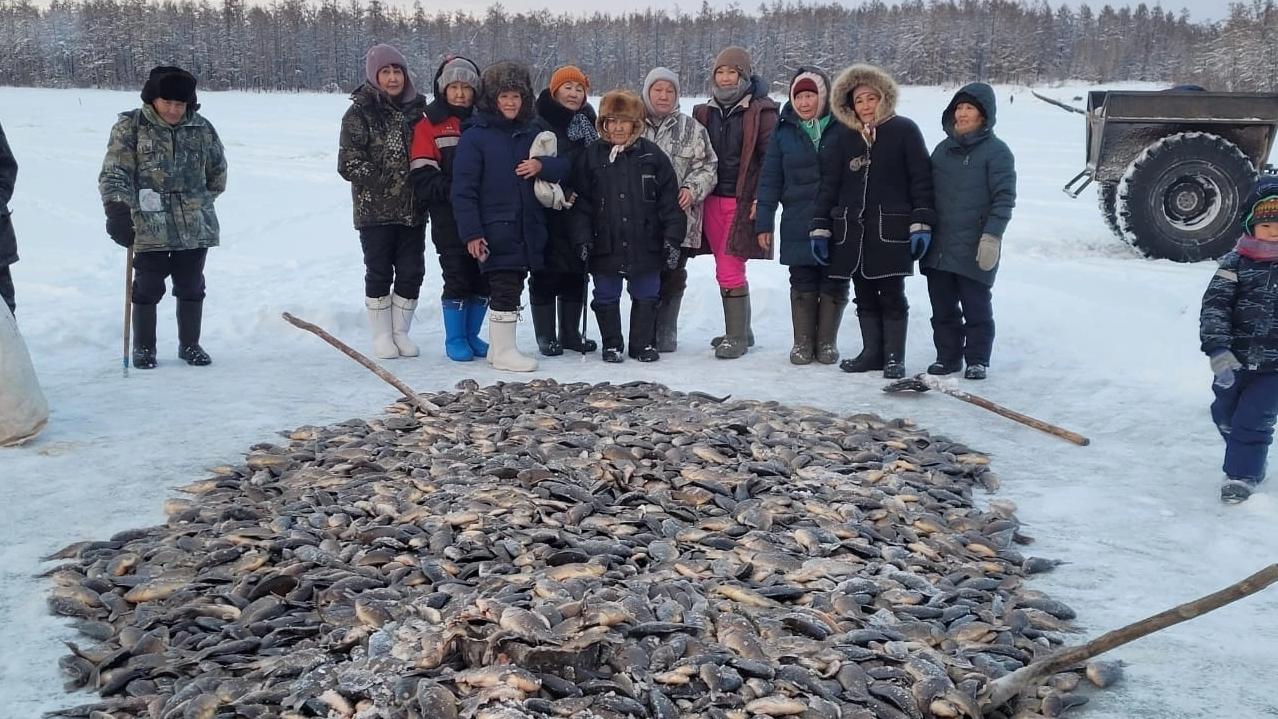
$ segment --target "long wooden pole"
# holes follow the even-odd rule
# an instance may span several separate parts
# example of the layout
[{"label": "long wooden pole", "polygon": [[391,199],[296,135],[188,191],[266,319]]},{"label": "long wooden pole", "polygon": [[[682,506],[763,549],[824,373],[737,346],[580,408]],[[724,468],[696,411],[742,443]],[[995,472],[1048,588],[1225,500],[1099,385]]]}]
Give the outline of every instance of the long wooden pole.
[{"label": "long wooden pole", "polygon": [[1063,649],[993,681],[986,689],[979,701],[982,712],[987,712],[1003,705],[1022,690],[1042,678],[1075,664],[1154,632],[1201,615],[1260,591],[1278,581],[1278,564],[1272,564],[1250,576],[1221,590],[1164,611],[1100,636],[1080,646]]},{"label": "long wooden pole", "polygon": [[375,363],[367,357],[336,338],[315,324],[299,319],[285,311],[282,315],[286,321],[295,326],[308,331],[318,336],[348,356],[403,393],[407,398],[411,402],[426,415],[437,416],[439,407],[427,401],[391,373]]},{"label": "long wooden pole", "polygon": [[923,374],[918,376],[928,387],[961,400],[983,408],[1005,417],[1042,431],[1065,439],[1081,446],[1090,445],[1090,440],[1082,435],[1010,409],[979,396],[970,394],[964,391],[947,386],[934,376]]}]

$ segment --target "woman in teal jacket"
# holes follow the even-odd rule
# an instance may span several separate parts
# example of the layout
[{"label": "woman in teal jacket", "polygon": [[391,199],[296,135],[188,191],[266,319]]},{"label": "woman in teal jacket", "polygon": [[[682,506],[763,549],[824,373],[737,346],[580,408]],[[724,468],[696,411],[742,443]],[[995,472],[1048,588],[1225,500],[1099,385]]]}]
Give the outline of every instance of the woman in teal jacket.
[{"label": "woman in teal jacket", "polygon": [[994,135],[996,104],[993,88],[984,83],[971,83],[957,92],[941,117],[947,137],[938,144],[931,156],[937,218],[930,247],[920,264],[927,279],[932,311],[932,327],[937,359],[928,369],[929,374],[944,375],[959,371],[966,362],[966,379],[985,379],[995,334],[992,306],[992,289],[1001,256],[1001,241],[1015,205],[1016,179],[1013,154],[1007,145]]}]

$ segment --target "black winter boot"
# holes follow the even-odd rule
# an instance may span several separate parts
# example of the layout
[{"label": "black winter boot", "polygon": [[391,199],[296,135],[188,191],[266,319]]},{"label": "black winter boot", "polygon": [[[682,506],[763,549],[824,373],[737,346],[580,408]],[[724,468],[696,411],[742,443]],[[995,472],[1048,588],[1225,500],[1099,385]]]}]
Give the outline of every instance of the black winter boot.
[{"label": "black winter boot", "polygon": [[156,352],[156,344],[157,306],[153,304],[149,305],[132,304],[132,366],[138,369],[151,369],[157,367]]},{"label": "black winter boot", "polygon": [[552,302],[545,304],[530,304],[535,335],[540,353],[545,356],[560,356],[563,352],[563,348],[556,334],[556,305]]},{"label": "black winter boot", "polygon": [[792,289],[790,296],[794,343],[789,355],[790,363],[798,365],[806,365],[811,363],[815,355],[818,302],[818,292],[804,292]]},{"label": "black winter boot", "polygon": [[558,319],[559,327],[558,336],[561,349],[584,353],[594,352],[598,346],[596,342],[582,335],[581,327],[584,319],[582,302],[575,300],[568,300],[561,297],[557,301]]},{"label": "black winter boot", "polygon": [[881,316],[876,314],[862,314],[858,311],[858,317],[863,343],[863,350],[854,358],[845,360],[838,365],[844,372],[857,373],[883,369],[884,365],[883,346],[883,325]]},{"label": "black winter boot", "polygon": [[653,362],[658,360],[660,356],[655,344],[656,319],[659,305],[656,301],[632,301],[630,318],[629,337],[629,356],[641,362]]},{"label": "black winter boot", "polygon": [[179,358],[194,366],[205,366],[211,364],[211,357],[199,346],[202,318],[202,301],[196,300],[178,300],[177,305],[177,318],[179,342]]},{"label": "black winter boot", "polygon": [[883,343],[885,358],[883,375],[884,379],[900,379],[905,377],[905,349],[908,321],[907,317],[892,319],[884,318],[883,323]]},{"label": "black winter boot", "polygon": [[592,308],[596,315],[597,322],[601,332],[601,339],[603,346],[602,355],[604,362],[617,363],[623,362],[625,358],[625,349],[621,326],[620,307],[619,301],[605,304],[592,303]]}]

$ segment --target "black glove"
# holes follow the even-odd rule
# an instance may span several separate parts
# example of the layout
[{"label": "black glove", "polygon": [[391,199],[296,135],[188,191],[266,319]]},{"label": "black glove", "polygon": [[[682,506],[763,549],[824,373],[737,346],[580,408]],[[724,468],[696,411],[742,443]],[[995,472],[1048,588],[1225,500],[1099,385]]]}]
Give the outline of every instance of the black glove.
[{"label": "black glove", "polygon": [[678,269],[682,254],[682,248],[679,246],[673,246],[668,244],[664,247],[666,252],[665,259],[665,264],[667,269],[671,270]]},{"label": "black glove", "polygon": [[588,262],[589,257],[591,249],[591,244],[583,244],[578,246],[578,255],[580,259],[584,262]]},{"label": "black glove", "polygon": [[122,247],[130,247],[134,244],[135,232],[129,206],[125,202],[113,201],[105,204],[104,208],[106,215],[106,231],[114,242]]}]

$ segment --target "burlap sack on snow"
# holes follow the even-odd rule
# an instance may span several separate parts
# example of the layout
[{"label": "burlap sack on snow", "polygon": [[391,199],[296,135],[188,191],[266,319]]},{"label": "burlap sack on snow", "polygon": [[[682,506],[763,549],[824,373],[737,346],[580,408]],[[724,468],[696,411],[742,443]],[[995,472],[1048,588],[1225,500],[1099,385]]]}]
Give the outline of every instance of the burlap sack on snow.
[{"label": "burlap sack on snow", "polygon": [[34,438],[46,425],[49,415],[47,403],[38,383],[28,350],[20,333],[13,315],[4,303],[0,303],[0,446],[20,445]]}]

